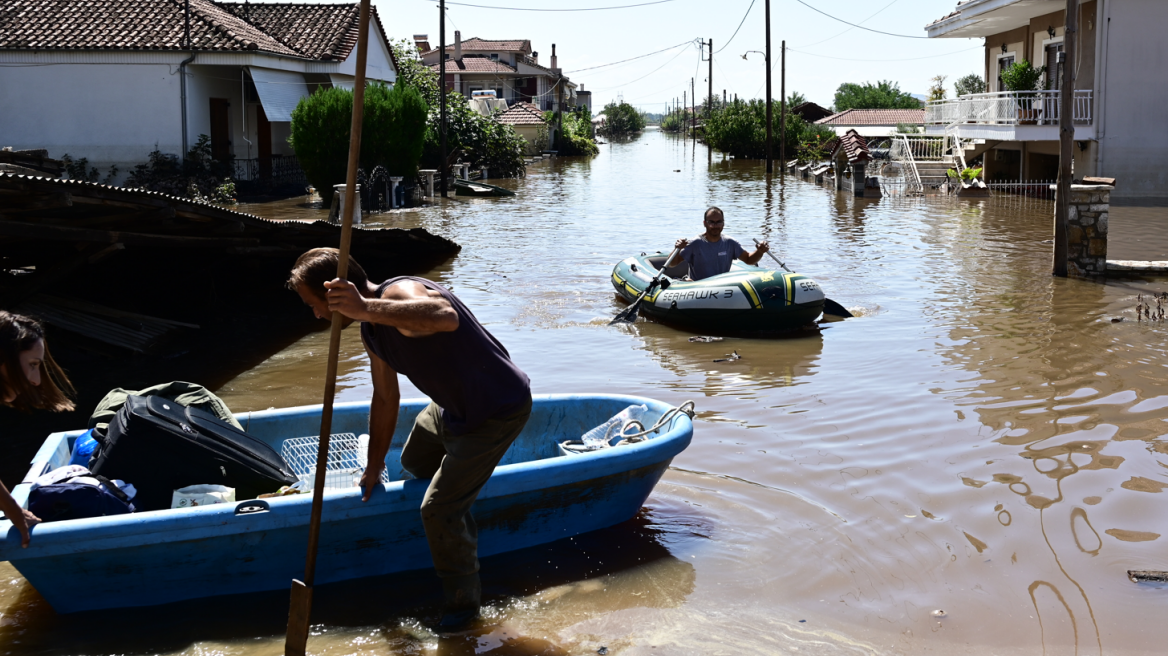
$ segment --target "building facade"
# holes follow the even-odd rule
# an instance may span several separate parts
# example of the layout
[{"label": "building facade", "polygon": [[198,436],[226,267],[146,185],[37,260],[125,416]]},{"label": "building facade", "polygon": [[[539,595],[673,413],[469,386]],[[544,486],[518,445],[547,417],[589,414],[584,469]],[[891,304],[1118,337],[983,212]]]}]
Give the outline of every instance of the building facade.
[{"label": "building facade", "polygon": [[[557,111],[561,104],[567,109],[577,105],[577,85],[564,75],[559,67],[554,43],[547,68],[539,63],[539,53],[532,50],[530,40],[490,40],[474,37],[462,41],[460,32],[456,31],[453,43],[447,45],[444,50],[446,61],[446,87],[469,98],[474,91],[493,90],[498,98],[506,100],[509,105],[521,102],[533,104],[545,111]],[[437,73],[440,69],[440,50],[431,47],[426,35],[414,35],[423,62]]]},{"label": "building facade", "polygon": [[[946,16],[925,27],[931,38],[984,38],[984,76],[988,88],[983,93],[930,103],[926,117],[926,131],[935,135],[954,134],[967,141],[966,160],[981,154],[988,181],[1054,181],[1058,175],[1059,119],[1063,111],[1071,111],[1075,127],[1074,177],[1100,176],[1118,179],[1113,198],[1168,197],[1168,176],[1156,162],[1168,143],[1168,134],[1161,125],[1168,96],[1168,51],[1163,46],[1162,26],[1168,23],[1168,3],[1161,0],[1089,0],[1078,4],[1078,34],[1071,62],[1064,52],[1066,2],[1062,0],[967,0]],[[1038,90],[1022,94],[1004,88],[1001,73],[1014,63],[1025,60],[1043,71]],[[1074,65],[1073,107],[1063,109],[1059,98],[1063,66]]]},{"label": "building facade", "polygon": [[[189,6],[167,0],[0,0],[0,145],[22,149],[47,149],[51,157],[85,158],[103,174],[116,166],[118,183],[153,150],[180,155],[208,134],[215,159],[236,158],[239,179],[268,175],[295,161],[288,141],[292,109],[317,87],[353,87],[359,4],[261,4],[189,0]],[[370,25],[367,79],[393,84],[398,71],[375,9]]]}]

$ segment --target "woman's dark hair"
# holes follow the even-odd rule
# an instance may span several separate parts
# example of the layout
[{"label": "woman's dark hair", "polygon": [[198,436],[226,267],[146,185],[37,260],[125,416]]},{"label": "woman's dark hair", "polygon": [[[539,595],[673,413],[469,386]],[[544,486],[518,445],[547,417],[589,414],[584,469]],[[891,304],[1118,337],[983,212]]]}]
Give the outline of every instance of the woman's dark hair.
[{"label": "woman's dark hair", "polygon": [[24,374],[20,359],[22,353],[34,347],[37,341],[46,339],[42,325],[33,318],[0,310],[0,366],[0,391],[15,392],[15,397],[11,402],[3,401],[8,394],[0,395],[0,403],[25,411],[36,409],[59,411],[69,411],[75,408],[70,396],[74,394],[74,389],[64,372],[53,359],[45,342],[45,353],[40,365],[41,382],[39,386],[32,385]]},{"label": "woman's dark hair", "polygon": [[[294,265],[286,285],[288,289],[295,291],[301,285],[318,297],[323,298],[325,294],[324,283],[336,278],[339,259],[339,248],[317,248],[308,251],[299,257]],[[347,276],[347,280],[357,286],[358,289],[363,289],[367,280],[367,275],[361,266],[350,255]]]}]

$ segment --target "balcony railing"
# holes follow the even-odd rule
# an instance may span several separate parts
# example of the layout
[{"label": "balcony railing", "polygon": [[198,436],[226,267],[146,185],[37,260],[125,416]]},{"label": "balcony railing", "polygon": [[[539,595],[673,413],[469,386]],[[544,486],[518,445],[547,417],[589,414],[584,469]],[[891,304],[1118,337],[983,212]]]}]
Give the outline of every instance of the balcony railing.
[{"label": "balcony railing", "polygon": [[[1056,89],[1030,92],[1003,92],[963,95],[956,99],[930,102],[926,109],[925,123],[931,125],[946,125],[964,123],[988,125],[1056,125],[1059,121],[1061,109],[1061,92]],[[1074,90],[1073,95],[1073,121],[1077,124],[1091,125],[1092,121],[1092,90]]]}]

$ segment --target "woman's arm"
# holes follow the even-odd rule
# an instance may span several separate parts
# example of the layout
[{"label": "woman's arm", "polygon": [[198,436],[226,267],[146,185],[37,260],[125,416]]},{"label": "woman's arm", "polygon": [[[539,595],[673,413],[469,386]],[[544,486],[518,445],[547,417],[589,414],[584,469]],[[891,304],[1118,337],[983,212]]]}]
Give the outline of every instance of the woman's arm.
[{"label": "woman's arm", "polygon": [[30,527],[42,521],[29,511],[21,507],[5,486],[0,481],[0,507],[6,518],[20,531],[22,538],[21,543],[23,548],[27,548],[30,542]]}]

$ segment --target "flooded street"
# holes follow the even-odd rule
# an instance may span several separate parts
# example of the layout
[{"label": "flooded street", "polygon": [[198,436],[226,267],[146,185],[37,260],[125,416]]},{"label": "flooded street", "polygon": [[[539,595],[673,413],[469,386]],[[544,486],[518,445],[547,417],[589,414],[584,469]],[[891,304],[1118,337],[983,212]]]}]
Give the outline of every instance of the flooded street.
[{"label": "flooded street", "polygon": [[[709,159],[704,147],[650,130],[629,142],[605,145],[594,160],[560,159],[530,165],[526,180],[493,182],[517,190],[515,198],[466,200],[366,217],[366,225],[424,228],[462,244],[462,254],[426,275],[452,289],[506,347],[538,393],[617,392],[697,405],[693,444],[673,464],[637,519],[612,529],[482,562],[489,617],[478,635],[441,641],[424,627],[438,617],[439,583],[431,572],[318,588],[312,654],[1154,654],[1168,641],[1168,588],[1129,582],[1127,569],[1168,570],[1164,488],[1168,486],[1168,371],[1164,355],[1168,325],[1135,321],[1136,295],[1168,289],[1168,281],[1113,280],[1106,285],[1050,277],[1052,202],[1005,197],[963,201],[945,198],[859,200],[789,176],[767,184],[761,161]],[[697,236],[708,204],[725,210],[727,236],[766,239],[789,268],[817,279],[828,296],[863,316],[792,337],[690,343],[690,333],[642,320],[629,329],[605,325],[619,309],[609,278],[614,263],[634,253],[671,249],[676,238]],[[223,654],[257,656],[282,653],[286,592],[79,617],[57,616],[9,565],[0,565],[0,654]],[[328,331],[314,333],[217,391],[235,412],[321,402]],[[1111,259],[1168,259],[1166,211],[1116,207],[1111,214]],[[369,364],[355,325],[344,332],[338,402],[370,397]],[[242,210],[274,217],[313,218],[299,201]],[[419,395],[403,378],[403,398]],[[713,362],[736,350],[741,360]]]}]

